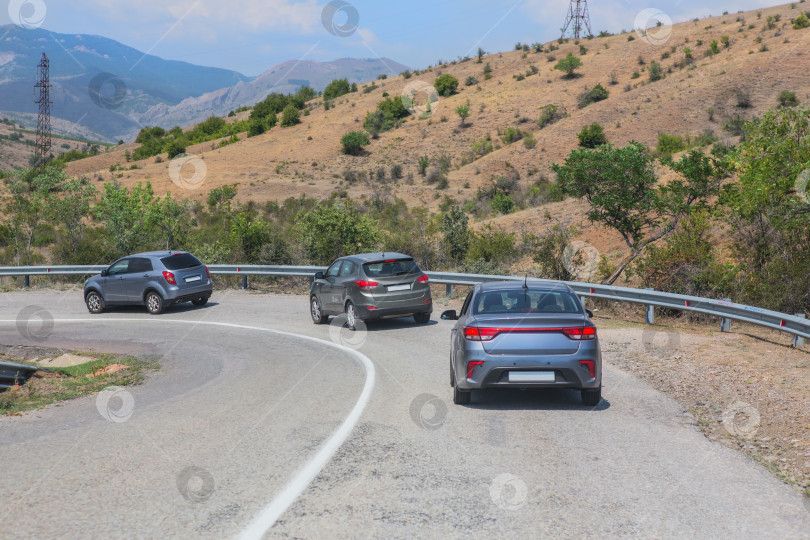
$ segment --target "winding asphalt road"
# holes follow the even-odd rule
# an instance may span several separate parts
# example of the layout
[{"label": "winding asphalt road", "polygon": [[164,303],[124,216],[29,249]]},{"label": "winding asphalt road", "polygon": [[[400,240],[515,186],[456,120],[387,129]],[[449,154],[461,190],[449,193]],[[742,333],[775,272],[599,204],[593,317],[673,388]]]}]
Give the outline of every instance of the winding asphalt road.
[{"label": "winding asphalt road", "polygon": [[[453,406],[448,380],[449,322],[439,321],[423,328],[406,321],[371,323],[367,331],[352,335],[334,326],[312,326],[303,297],[220,292],[206,308],[179,307],[153,318],[137,307],[89,317],[77,292],[30,291],[0,294],[0,343],[139,354],[159,358],[163,368],[142,386],[109,391],[17,417],[0,417],[0,537],[222,537],[321,538],[500,537],[810,538],[810,510],[801,496],[742,454],[708,441],[679,404],[612,366],[607,352],[602,405],[595,408],[582,407],[576,392],[496,392],[477,394],[469,407]],[[42,306],[55,323],[43,333],[19,331],[16,320],[27,306]],[[610,342],[610,330],[600,333],[604,345]]]}]

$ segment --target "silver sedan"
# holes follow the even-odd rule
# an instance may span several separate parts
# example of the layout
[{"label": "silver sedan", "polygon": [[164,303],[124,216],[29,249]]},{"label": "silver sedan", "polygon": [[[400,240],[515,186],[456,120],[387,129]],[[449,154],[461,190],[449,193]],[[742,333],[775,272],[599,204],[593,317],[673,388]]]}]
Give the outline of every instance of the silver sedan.
[{"label": "silver sedan", "polygon": [[589,406],[599,405],[601,398],[602,364],[600,347],[595,326],[590,319],[591,313],[585,309],[576,294],[567,285],[539,282],[479,283],[467,297],[459,314],[453,310],[442,313],[442,320],[458,320],[452,331],[450,363],[451,385],[454,389],[454,404],[469,404],[472,390],[492,388],[567,388],[580,389],[583,403]]}]

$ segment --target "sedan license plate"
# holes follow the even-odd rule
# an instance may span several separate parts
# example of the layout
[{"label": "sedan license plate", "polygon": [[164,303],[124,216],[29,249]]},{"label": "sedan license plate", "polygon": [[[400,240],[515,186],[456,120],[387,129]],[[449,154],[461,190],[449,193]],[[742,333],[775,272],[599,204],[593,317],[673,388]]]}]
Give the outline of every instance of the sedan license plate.
[{"label": "sedan license plate", "polygon": [[398,291],[410,290],[412,285],[408,284],[404,284],[406,285],[398,285],[390,286],[386,289],[391,292]]},{"label": "sedan license plate", "polygon": [[541,372],[509,372],[509,382],[555,382],[555,373],[552,371],[545,371]]},{"label": "sedan license plate", "polygon": [[201,280],[201,276],[199,275],[197,275],[195,276],[186,277],[184,282],[189,283],[196,282]]}]

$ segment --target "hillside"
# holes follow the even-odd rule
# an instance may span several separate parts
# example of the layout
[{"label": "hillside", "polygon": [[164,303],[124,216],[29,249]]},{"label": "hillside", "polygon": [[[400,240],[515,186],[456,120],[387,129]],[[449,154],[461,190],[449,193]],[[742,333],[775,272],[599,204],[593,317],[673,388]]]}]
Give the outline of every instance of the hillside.
[{"label": "hillside", "polygon": [[[801,12],[797,4],[676,24],[664,45],[651,45],[634,32],[580,42],[588,50],[580,56],[580,46],[571,41],[560,45],[549,62],[549,53],[515,51],[485,56],[481,65],[475,59],[433,68],[409,79],[395,77],[377,82],[378,88],[366,94],[362,91],[344,96],[327,112],[321,103],[311,103],[312,111],[298,127],[275,127],[270,132],[213,151],[214,142],[188,148],[203,159],[208,170],[203,186],[195,191],[185,191],[171,183],[167,162],[155,163],[154,158],[134,164],[140,168],[116,174],[124,185],[150,181],[158,194],[170,191],[181,197],[203,198],[209,189],[227,184],[239,184],[239,199],[256,201],[281,200],[301,194],[324,198],[336,191],[347,191],[351,197],[401,197],[410,204],[437,209],[447,196],[461,203],[475,199],[477,188],[488,185],[494,177],[518,172],[525,186],[544,175],[552,180],[551,163],[560,163],[577,144],[577,132],[594,121],[603,125],[610,141],[620,145],[635,140],[654,147],[659,133],[696,136],[708,129],[723,142],[736,142],[722,127],[734,115],[750,119],[777,105],[776,95],[785,90],[794,91],[802,104],[810,101],[810,78],[803,66],[810,41],[810,29],[794,30],[789,21]],[[349,130],[362,130],[363,117],[383,99],[383,92],[398,96],[408,84],[420,79],[429,83],[444,72],[460,79],[459,92],[435,105],[430,119],[409,118],[400,128],[381,134],[360,158],[340,153],[340,137]],[[492,223],[513,229],[543,230],[547,211],[557,220],[582,226],[582,237],[604,253],[613,254],[621,247],[617,238],[584,222],[581,203],[568,200],[489,219]],[[96,176],[98,182],[111,180],[110,165],[125,163],[122,147],[107,154],[69,164],[68,173]],[[448,189],[438,190],[417,173],[418,157],[428,155],[434,165],[442,154],[452,158]],[[500,143],[497,132],[511,126],[535,133],[536,147]],[[567,79],[552,67],[570,51],[582,59],[581,78]],[[608,99],[578,110],[577,95],[601,82],[611,93]],[[541,130],[536,123],[542,107],[551,103],[565,108],[569,116]],[[489,135],[495,143],[495,151],[470,163],[472,143]],[[389,168],[401,164],[405,177],[397,182],[368,180],[380,167]],[[658,60],[668,72],[663,80],[649,83],[646,67]],[[453,110],[469,101],[472,114],[463,128]],[[728,35],[730,46],[705,57],[712,41]],[[366,179],[349,184],[342,179],[347,170],[367,174]],[[679,67],[688,46],[696,60],[689,66]],[[482,70],[487,62],[492,66],[492,78],[485,81]],[[535,65],[539,73],[517,80],[514,76],[525,73]],[[766,30],[766,17],[777,15],[782,19]],[[465,87],[465,80],[472,75],[480,82]],[[749,96],[742,104],[739,95]]]}]

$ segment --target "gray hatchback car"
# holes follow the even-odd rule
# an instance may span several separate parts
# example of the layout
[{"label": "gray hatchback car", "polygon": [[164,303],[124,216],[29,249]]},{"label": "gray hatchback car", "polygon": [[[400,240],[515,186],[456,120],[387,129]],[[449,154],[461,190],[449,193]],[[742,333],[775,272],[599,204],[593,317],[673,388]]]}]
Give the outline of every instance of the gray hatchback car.
[{"label": "gray hatchback car", "polygon": [[321,272],[316,273],[310,295],[310,314],[315,324],[325,324],[331,315],[345,314],[347,327],[355,330],[358,320],[365,320],[412,316],[419,325],[429,323],[433,308],[428,276],[424,274],[412,257],[399,253],[378,253],[346,256],[336,260],[325,273]]},{"label": "gray hatchback car", "polygon": [[145,305],[151,314],[159,314],[169,305],[190,301],[197,306],[205,305],[213,292],[209,269],[190,253],[179,251],[158,251],[138,254],[122,258],[116,261],[98,275],[87,280],[84,286],[84,297],[88,310],[95,314],[103,312],[108,306],[119,305]]},{"label": "gray hatchback car", "polygon": [[497,282],[476,285],[466,298],[459,314],[452,310],[442,313],[442,319],[458,321],[452,330],[450,362],[450,381],[454,391],[454,404],[469,404],[472,390],[492,388],[567,388],[580,389],[583,403],[589,406],[596,406],[601,399],[602,366],[601,351],[596,328],[589,318],[593,315],[586,310],[573,290],[565,284],[526,282]]}]

